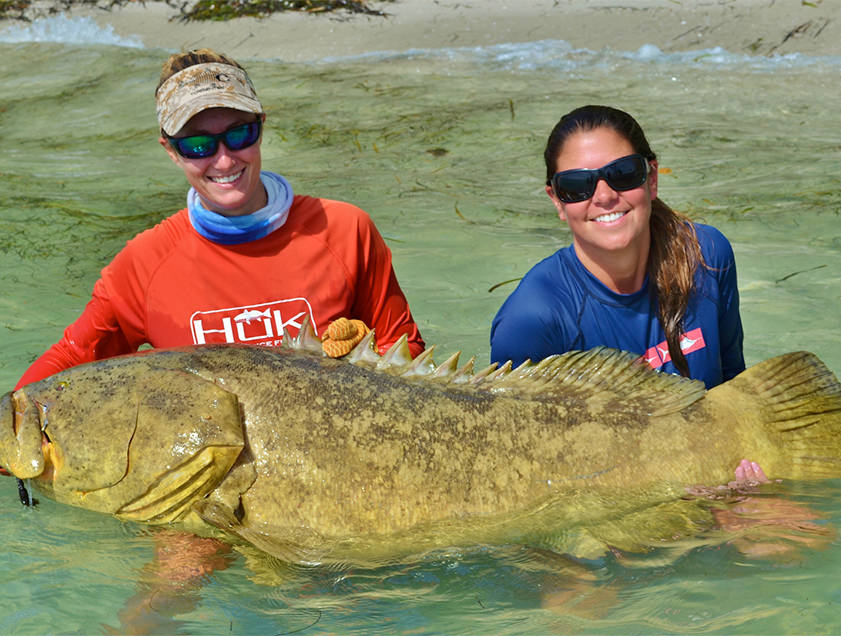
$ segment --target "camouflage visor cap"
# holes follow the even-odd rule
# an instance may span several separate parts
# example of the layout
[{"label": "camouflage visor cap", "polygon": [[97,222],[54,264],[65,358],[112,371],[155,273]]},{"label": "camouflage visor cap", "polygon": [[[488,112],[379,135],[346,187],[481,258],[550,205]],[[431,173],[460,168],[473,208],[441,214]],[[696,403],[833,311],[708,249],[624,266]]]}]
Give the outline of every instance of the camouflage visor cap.
[{"label": "camouflage visor cap", "polygon": [[228,108],[262,115],[263,109],[247,73],[243,70],[231,65],[219,63],[204,63],[191,66],[176,73],[166,80],[156,92],[156,109],[158,121],[161,128],[167,135],[173,136],[194,116],[204,110],[212,108]]}]

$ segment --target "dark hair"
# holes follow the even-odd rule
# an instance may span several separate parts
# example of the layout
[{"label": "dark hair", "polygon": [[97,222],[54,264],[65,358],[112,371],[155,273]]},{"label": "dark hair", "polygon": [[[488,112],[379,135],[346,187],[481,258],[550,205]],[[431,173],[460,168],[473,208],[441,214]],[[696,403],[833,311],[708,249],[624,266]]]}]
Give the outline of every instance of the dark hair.
[{"label": "dark hair", "polygon": [[[670,356],[675,366],[683,376],[689,376],[688,364],[680,346],[684,317],[694,285],[696,268],[705,265],[694,227],[689,218],[676,212],[656,197],[653,202],[649,224],[651,240],[647,269],[657,307],[658,317],[665,333]],[[642,129],[635,119],[626,112],[607,106],[589,105],[575,109],[562,117],[550,134],[544,154],[548,186],[556,170],[557,160],[567,139],[576,132],[605,128],[612,129],[628,141],[634,150],[650,161],[657,157],[650,147]]]},{"label": "dark hair", "polygon": [[195,65],[207,63],[221,63],[231,65],[241,69],[245,70],[240,64],[223,54],[218,53],[208,48],[203,48],[185,52],[177,53],[170,56],[163,64],[160,77],[159,82],[155,90],[156,94],[165,81],[178,72]]}]

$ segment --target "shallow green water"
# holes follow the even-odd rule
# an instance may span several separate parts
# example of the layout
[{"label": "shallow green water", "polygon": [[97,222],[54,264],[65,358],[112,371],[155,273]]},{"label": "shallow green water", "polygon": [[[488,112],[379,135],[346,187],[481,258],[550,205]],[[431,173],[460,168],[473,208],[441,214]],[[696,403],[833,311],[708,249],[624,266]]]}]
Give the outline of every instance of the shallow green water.
[{"label": "shallow green water", "polygon": [[[814,350],[837,373],[841,373],[841,142],[837,110],[841,60],[763,60],[711,54],[680,57],[556,51],[551,42],[517,47],[328,61],[306,66],[266,60],[247,64],[269,114],[263,165],[284,174],[298,192],[349,200],[369,211],[393,251],[395,268],[427,343],[437,343],[438,359],[457,348],[486,361],[490,320],[514,284],[496,285],[521,276],[531,265],[570,240],[542,189],[542,146],[559,115],[586,102],[610,103],[636,114],[668,173],[661,175],[660,195],[673,206],[722,229],[734,245],[739,271],[748,364],[788,350]],[[831,633],[841,629],[841,597],[836,584],[841,548],[835,538],[774,558],[748,558],[719,534],[674,551],[610,558],[578,566],[547,560],[517,549],[463,551],[373,571],[307,571],[278,587],[254,583],[241,557],[206,581],[195,608],[180,616],[184,633],[344,633],[467,634],[624,633]],[[157,144],[152,93],[164,51],[113,46],[4,42],[0,32],[0,124],[4,140],[0,161],[0,343],[0,386],[11,387],[30,361],[43,351],[82,310],[99,270],[130,237],[184,205],[186,184]],[[116,613],[134,591],[153,549],[147,530],[46,502],[34,511],[20,508],[12,479],[0,481],[0,587],[0,633],[95,633],[102,623],[117,627]],[[782,484],[783,495],[822,513],[827,529],[841,521],[841,482],[808,485]],[[815,534],[807,528],[783,541],[790,547]]]}]

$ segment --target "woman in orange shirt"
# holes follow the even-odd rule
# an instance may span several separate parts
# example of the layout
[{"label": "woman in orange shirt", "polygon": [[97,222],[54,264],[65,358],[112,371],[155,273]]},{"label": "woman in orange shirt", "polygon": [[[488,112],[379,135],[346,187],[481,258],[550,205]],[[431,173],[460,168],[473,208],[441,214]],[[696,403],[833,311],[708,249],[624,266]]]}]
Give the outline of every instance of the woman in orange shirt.
[{"label": "woman in orange shirt", "polygon": [[64,337],[31,365],[18,383],[19,387],[78,364],[136,351],[144,343],[156,348],[209,343],[235,343],[274,346],[280,343],[284,331],[294,337],[307,317],[319,335],[337,318],[357,319],[376,331],[376,341],[381,353],[405,334],[413,356],[423,351],[424,344],[392,268],[390,251],[365,211],[343,202],[293,194],[291,185],[281,175],[262,170],[260,148],[266,115],[246,71],[236,61],[207,49],[172,55],[164,64],[156,98],[161,145],[190,184],[186,207],[128,242],[103,272],[82,315],[64,331]]}]

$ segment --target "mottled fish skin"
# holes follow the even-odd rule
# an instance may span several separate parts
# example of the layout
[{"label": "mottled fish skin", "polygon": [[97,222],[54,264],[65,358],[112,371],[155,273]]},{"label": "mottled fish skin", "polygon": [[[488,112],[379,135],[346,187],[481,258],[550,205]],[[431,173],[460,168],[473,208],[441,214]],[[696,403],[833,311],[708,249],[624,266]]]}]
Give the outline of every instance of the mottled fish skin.
[{"label": "mottled fish skin", "polygon": [[[841,477],[841,388],[832,373],[812,354],[794,352],[765,362],[707,393],[700,383],[654,372],[632,355],[606,349],[572,353],[519,367],[474,371],[452,359],[437,367],[429,355],[413,362],[401,342],[380,359],[365,340],[345,359],[327,358],[305,334],[283,348],[208,346],[146,352],[75,367],[3,397],[0,403],[0,466],[45,465],[35,482],[54,499],[146,523],[184,523],[190,529],[219,528],[279,557],[297,561],[367,560],[455,545],[512,542],[534,543],[575,552],[575,531],[622,543],[604,529],[618,520],[680,499],[687,485],[726,483],[739,460],[748,455],[776,478]],[[33,451],[33,426],[43,430],[43,444]],[[22,404],[38,407],[24,418]]]}]

